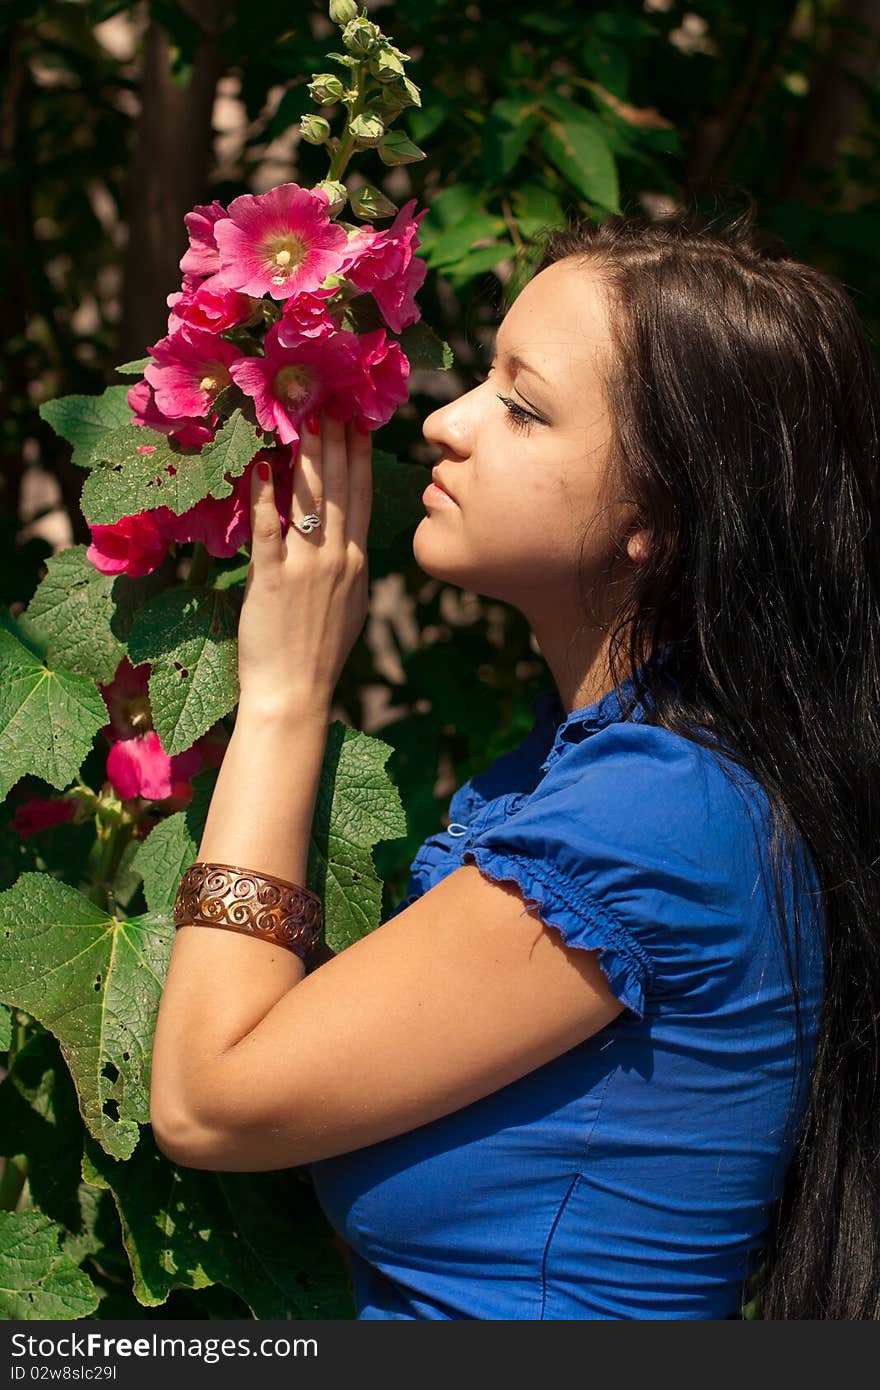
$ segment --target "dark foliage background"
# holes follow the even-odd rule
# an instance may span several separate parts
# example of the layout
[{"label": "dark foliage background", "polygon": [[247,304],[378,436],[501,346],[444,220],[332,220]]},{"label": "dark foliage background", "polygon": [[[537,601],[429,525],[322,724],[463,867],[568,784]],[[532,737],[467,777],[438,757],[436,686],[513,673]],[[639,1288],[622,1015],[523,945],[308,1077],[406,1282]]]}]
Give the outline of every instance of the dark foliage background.
[{"label": "dark foliage background", "polygon": [[[536,259],[537,233],[578,213],[658,212],[683,201],[720,211],[746,187],[758,202],[760,223],[785,237],[795,255],[833,272],[849,288],[875,343],[880,332],[880,84],[880,0],[624,0],[611,6],[563,0],[547,6],[398,0],[366,6],[398,46],[410,52],[423,103],[400,123],[429,154],[427,161],[393,170],[363,161],[356,168],[399,203],[411,195],[431,209],[420,233],[431,273],[420,298],[424,316],[456,353],[452,372],[414,372],[411,399],[377,441],[401,458],[430,463],[419,423],[439,402],[470,388],[485,368],[498,315]],[[8,0],[0,11],[3,72],[0,130],[0,456],[0,603],[19,613],[35,591],[47,554],[90,536],[78,503],[83,474],[37,412],[42,401],[72,392],[97,393],[114,381],[113,364],[140,357],[165,328],[167,294],[177,287],[189,207],[294,179],[308,185],[327,173],[324,151],[298,142],[298,116],[313,108],[304,86],[336,35],[322,0],[145,2]],[[404,892],[409,862],[425,836],[441,828],[451,790],[525,735],[532,697],[546,682],[546,668],[519,613],[427,578],[414,563],[407,535],[375,559],[372,615],[339,686],[335,715],[393,745],[389,769],[406,807],[408,836],[376,847],[388,910]],[[70,826],[21,842],[7,822],[0,826],[0,879],[6,887],[23,869],[60,865],[87,849]],[[177,1290],[154,1316],[238,1316],[244,1305],[219,1284],[200,1292]],[[19,802],[50,789],[26,777],[4,805],[7,818]],[[117,1291],[96,1317],[145,1312]],[[103,1270],[107,1289],[122,1276]]]}]

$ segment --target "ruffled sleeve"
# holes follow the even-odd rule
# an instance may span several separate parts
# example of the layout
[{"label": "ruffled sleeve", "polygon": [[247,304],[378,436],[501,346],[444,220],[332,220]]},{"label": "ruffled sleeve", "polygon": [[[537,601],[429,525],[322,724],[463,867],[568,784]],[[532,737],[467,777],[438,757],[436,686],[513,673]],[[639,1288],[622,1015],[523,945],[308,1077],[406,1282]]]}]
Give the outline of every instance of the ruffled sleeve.
[{"label": "ruffled sleeve", "polygon": [[518,884],[525,902],[571,946],[593,950],[613,992],[631,1013],[624,1022],[642,1021],[652,1002],[710,1010],[721,1007],[745,952],[754,947],[767,918],[755,889],[760,876],[760,854],[748,805],[711,752],[671,731],[641,723],[617,722],[566,748],[525,803],[504,821],[486,828],[463,849],[462,864],[475,864],[487,879]]}]

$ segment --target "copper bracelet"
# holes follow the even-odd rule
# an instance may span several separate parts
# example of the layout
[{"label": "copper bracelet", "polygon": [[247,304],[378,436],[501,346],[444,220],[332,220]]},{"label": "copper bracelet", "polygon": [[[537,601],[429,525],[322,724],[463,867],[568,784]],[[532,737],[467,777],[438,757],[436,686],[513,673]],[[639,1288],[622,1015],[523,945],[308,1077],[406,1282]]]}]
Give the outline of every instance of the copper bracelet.
[{"label": "copper bracelet", "polygon": [[185,871],[178,887],[173,908],[174,928],[189,924],[213,926],[240,932],[285,947],[304,960],[319,939],[324,921],[320,899],[305,888],[273,875],[223,863],[195,861]]}]

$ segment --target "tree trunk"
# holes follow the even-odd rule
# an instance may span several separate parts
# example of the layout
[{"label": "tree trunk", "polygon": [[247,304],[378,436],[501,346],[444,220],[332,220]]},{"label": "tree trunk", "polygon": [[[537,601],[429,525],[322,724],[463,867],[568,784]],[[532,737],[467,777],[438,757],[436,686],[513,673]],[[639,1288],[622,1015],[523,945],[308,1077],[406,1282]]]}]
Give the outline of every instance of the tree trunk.
[{"label": "tree trunk", "polygon": [[160,25],[152,19],[145,38],[140,113],[136,124],[134,148],[130,169],[127,216],[129,235],[124,262],[123,312],[118,343],[119,360],[144,357],[149,345],[166,332],[168,295],[180,287],[179,261],[187,246],[183,215],[206,198],[213,150],[212,116],[216,86],[225,65],[217,38],[234,11],[234,0],[189,0],[185,7],[202,31],[187,87],[181,87],[172,78],[169,40]]}]

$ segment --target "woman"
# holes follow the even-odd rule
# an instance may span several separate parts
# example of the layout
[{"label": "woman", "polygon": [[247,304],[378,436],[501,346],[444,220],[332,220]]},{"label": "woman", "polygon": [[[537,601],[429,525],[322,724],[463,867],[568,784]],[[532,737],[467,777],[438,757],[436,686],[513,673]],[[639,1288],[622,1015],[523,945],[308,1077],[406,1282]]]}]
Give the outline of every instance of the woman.
[{"label": "woman", "polygon": [[[200,847],[199,862],[220,863],[212,907],[205,869],[180,885],[175,943],[155,1036],[151,1119],[162,1151],[186,1166],[247,1171],[308,1164],[329,1220],[348,1242],[360,1318],[734,1318],[757,1269],[766,1318],[880,1317],[878,1020],[880,1005],[877,770],[880,603],[877,377],[868,342],[843,287],[753,228],[751,209],[723,233],[687,213],[656,223],[619,217],[550,234],[541,266],[505,314],[489,379],[428,417],[423,432],[441,455],[413,551],[426,573],[514,605],[527,617],[553,677],[525,742],[455,793],[449,826],[419,850],[406,900],[382,927],[305,974],[312,900],[301,892],[327,719],[336,680],[367,614],[366,540],[371,500],[369,440],[328,419],[305,433],[294,478],[294,526],[283,542],[269,484],[254,478],[252,559],[240,630],[241,704]],[[223,896],[224,864],[242,869],[229,892],[280,894],[296,919],[292,950],[233,931],[199,931]]]}]

